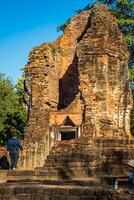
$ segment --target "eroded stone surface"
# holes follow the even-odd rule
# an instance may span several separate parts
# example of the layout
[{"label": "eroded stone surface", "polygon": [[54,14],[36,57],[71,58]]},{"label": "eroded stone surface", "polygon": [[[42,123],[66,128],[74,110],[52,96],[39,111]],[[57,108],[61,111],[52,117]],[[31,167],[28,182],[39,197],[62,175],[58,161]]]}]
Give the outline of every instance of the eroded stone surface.
[{"label": "eroded stone surface", "polygon": [[[77,136],[81,138],[74,139],[77,147],[81,141],[87,140],[87,145],[81,149],[83,156],[88,149],[88,157],[92,157],[92,163],[95,167],[100,166],[100,162],[104,163],[109,158],[106,155],[106,148],[100,151],[103,147],[103,145],[107,146],[102,140],[106,138],[114,142],[118,139],[123,141],[131,138],[129,116],[132,104],[131,95],[128,78],[128,62],[129,56],[126,44],[124,38],[117,25],[115,18],[111,15],[106,6],[100,5],[96,5],[93,9],[85,11],[71,19],[70,23],[61,37],[54,42],[50,43],[45,43],[40,46],[33,49],[29,56],[29,61],[25,69],[26,76],[25,81],[25,87],[26,93],[25,98],[29,116],[29,122],[24,143],[25,149],[21,157],[20,166],[23,168],[31,169],[35,167],[40,167],[44,165],[44,161],[51,148],[59,138],[65,137],[62,132],[65,125],[67,117],[71,120],[73,129],[75,127],[78,131]],[[102,138],[99,143],[98,150],[96,147],[95,138]],[[133,145],[126,150],[126,154],[132,151]],[[79,158],[79,148],[73,148]],[[59,142],[59,149],[64,141]],[[80,158],[78,162],[82,163]],[[119,143],[117,142],[120,151]],[[91,151],[94,150],[94,155]]]},{"label": "eroded stone surface", "polygon": [[43,200],[41,199],[48,200],[126,200],[133,200],[134,196],[134,194],[133,190],[126,189],[124,190],[119,190],[117,191],[111,188],[99,187],[98,185],[97,187],[93,186],[88,187],[80,186],[75,186],[69,185],[63,186],[53,185],[55,186],[47,185],[34,185],[24,186],[23,184],[18,186],[12,185],[14,186],[7,185],[7,188],[5,188],[5,185],[0,185],[0,199],[5,200],[31,200]]}]

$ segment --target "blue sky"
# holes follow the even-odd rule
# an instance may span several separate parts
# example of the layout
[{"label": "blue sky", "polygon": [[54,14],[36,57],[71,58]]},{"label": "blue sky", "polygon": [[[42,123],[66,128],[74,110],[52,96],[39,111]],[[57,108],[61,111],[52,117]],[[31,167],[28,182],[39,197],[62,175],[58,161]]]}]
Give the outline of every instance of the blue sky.
[{"label": "blue sky", "polygon": [[0,0],[0,29],[1,27],[0,34],[0,72],[5,74],[11,77],[14,82],[15,83],[22,74],[21,68],[25,66],[28,60],[28,56],[29,52],[32,48],[41,44],[47,41],[52,41],[56,39],[61,33],[57,33],[56,29],[58,25],[62,23],[70,17],[74,16],[74,10],[76,10],[85,7],[91,0]]}]

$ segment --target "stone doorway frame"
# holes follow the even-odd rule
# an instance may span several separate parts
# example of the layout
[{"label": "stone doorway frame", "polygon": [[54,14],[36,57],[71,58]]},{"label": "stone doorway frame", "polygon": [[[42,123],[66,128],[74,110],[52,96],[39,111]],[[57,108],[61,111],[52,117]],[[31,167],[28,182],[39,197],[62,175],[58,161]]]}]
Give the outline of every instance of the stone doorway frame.
[{"label": "stone doorway frame", "polygon": [[79,138],[82,134],[82,129],[81,125],[77,126],[72,126],[74,127],[70,126],[54,126],[56,125],[50,127],[49,138],[49,150],[50,150],[54,143],[54,142],[58,141],[62,141],[60,136],[60,134],[61,136],[60,131],[62,131],[66,129],[66,131],[70,130],[71,131],[76,131],[77,133],[77,137],[75,138]]},{"label": "stone doorway frame", "polygon": [[61,138],[61,132],[65,132],[63,133],[68,132],[75,132],[75,139],[79,137],[78,132],[78,127],[76,126],[77,127],[67,126],[59,126],[61,127],[57,127],[56,136],[57,141],[62,141]]}]

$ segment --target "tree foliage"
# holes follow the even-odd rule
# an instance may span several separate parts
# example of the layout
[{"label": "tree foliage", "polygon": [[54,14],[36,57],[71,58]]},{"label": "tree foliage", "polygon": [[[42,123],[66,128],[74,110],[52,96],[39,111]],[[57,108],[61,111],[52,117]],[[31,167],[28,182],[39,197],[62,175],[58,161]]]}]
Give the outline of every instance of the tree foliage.
[{"label": "tree foliage", "polygon": [[70,23],[70,18],[68,19],[63,23],[61,24],[57,27],[57,32],[61,31],[64,32],[66,28]]},{"label": "tree foliage", "polygon": [[23,138],[24,133],[24,129],[26,125],[26,115],[25,111],[23,107],[23,89],[22,80],[20,79],[15,87],[14,86],[12,82],[9,78],[2,74],[0,74],[0,144],[3,145],[4,145],[7,140],[7,139],[11,137],[12,131],[14,128],[16,129],[19,137],[22,138]]}]

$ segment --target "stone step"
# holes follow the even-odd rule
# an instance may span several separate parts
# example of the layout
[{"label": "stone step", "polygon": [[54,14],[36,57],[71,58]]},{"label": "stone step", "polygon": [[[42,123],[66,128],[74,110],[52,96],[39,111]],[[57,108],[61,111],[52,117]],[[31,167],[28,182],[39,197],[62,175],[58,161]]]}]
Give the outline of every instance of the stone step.
[{"label": "stone step", "polygon": [[[61,185],[70,185],[74,186],[72,185],[87,186],[100,185],[101,179],[100,179],[97,177],[90,177],[90,178],[83,180],[28,180],[30,181],[26,180],[9,180],[8,183],[23,183],[27,184],[32,183],[32,184],[36,183],[34,184],[39,183],[45,185],[58,185],[56,186]],[[115,176],[114,179],[116,179]],[[106,179],[108,179],[107,177]]]},{"label": "stone step", "polygon": [[46,164],[50,164],[63,163],[71,163],[75,162],[73,163],[77,162],[75,163],[79,162],[84,163],[82,162],[87,162],[88,164],[88,159],[73,158],[62,158],[56,159],[58,158],[52,159],[50,159],[50,158],[46,160],[45,163]]},{"label": "stone step", "polygon": [[91,147],[90,148],[86,147],[83,147],[79,148],[81,147],[71,148],[71,146],[68,148],[65,147],[61,148],[52,148],[50,152],[50,153],[61,152],[59,153],[63,152],[66,153],[67,152],[71,153],[72,151],[72,153],[76,151],[77,149],[77,152],[82,152],[80,151],[88,152]]},{"label": "stone step", "polygon": [[[83,159],[87,160],[89,158],[89,154],[74,154],[76,153],[68,154],[64,154],[62,153],[58,154],[54,153],[56,154],[49,154],[47,157],[47,159],[71,159],[69,160],[74,159]],[[91,156],[94,156],[95,159],[98,159],[98,155],[95,154]]]},{"label": "stone step", "polygon": [[34,170],[36,171],[28,170],[9,170],[1,172],[0,177],[0,182],[6,182],[10,180],[10,181],[12,180],[16,181],[17,180],[28,180],[26,181],[33,180],[65,180],[63,179],[70,180],[77,179],[87,178],[89,174],[89,170],[88,167],[81,167],[79,166],[70,168],[63,166],[64,167],[56,168],[49,168],[45,167],[41,170]]},{"label": "stone step", "polygon": [[83,167],[87,166],[88,168],[89,164],[86,162],[81,163],[83,162],[68,162],[70,163],[64,162],[59,162],[57,163],[52,164],[50,163],[51,164],[48,163],[43,166],[48,167],[69,167],[67,168],[75,167]]},{"label": "stone step", "polygon": [[[68,180],[79,178],[77,179],[88,178],[91,176],[93,177],[96,174],[100,174],[99,165],[97,169],[96,165],[95,167],[91,166],[89,170],[89,167],[85,166],[77,166],[75,167],[71,166],[73,167],[63,166],[56,167],[58,166],[54,167],[43,167],[44,170],[49,170],[50,174],[52,173],[50,172],[54,170],[57,171],[58,180],[59,179],[70,179]],[[92,173],[91,171],[92,168]]]},{"label": "stone step", "polygon": [[[41,169],[49,171],[49,177],[50,179],[54,179],[54,178],[58,180],[61,179],[69,179],[69,180],[77,178],[81,179],[82,178],[86,178],[90,176],[91,174],[89,168],[91,169],[92,168],[94,173],[94,168],[96,169],[100,167],[100,162],[99,158],[101,158],[96,153],[92,147],[93,146],[87,142],[89,141],[85,138],[81,138],[81,139],[69,141],[64,141],[56,142],[52,148],[49,155],[48,155],[43,168]],[[92,150],[92,154],[89,155],[89,151],[91,153],[91,148]]]},{"label": "stone step", "polygon": [[47,169],[43,169],[41,170],[1,170],[0,173],[0,182],[5,182],[9,180],[50,180],[50,177],[53,181],[53,179],[57,179],[57,171],[54,169],[49,170]]},{"label": "stone step", "polygon": [[[72,170],[66,170],[66,168],[58,168],[55,170],[51,168],[50,170],[45,169],[45,168],[42,170],[34,170],[36,171],[28,170],[6,170],[0,171],[0,182],[19,182],[17,181],[24,182],[30,182],[55,181],[59,181],[64,180],[68,181],[79,180],[96,179],[100,181],[102,183],[111,184],[109,183],[113,184],[117,177],[117,176],[110,175],[112,176],[107,175],[101,177],[100,174],[102,173],[98,172],[98,178],[93,177],[94,174],[96,174],[96,173],[92,174],[92,178],[90,172],[91,171],[87,168],[83,168],[77,167],[79,168],[72,168]],[[124,176],[122,173],[120,176]]]},{"label": "stone step", "polygon": [[[69,159],[69,161],[65,159],[61,159],[57,160],[53,161],[55,160],[52,161],[52,159],[50,163],[49,160],[46,160],[45,164],[43,165],[46,167],[58,167],[63,166],[72,167],[83,166],[87,166],[96,165],[96,166],[100,165],[100,160],[97,160],[97,159],[91,162],[87,160],[88,161],[80,159],[70,161]],[[116,161],[115,164],[117,163]]]},{"label": "stone step", "polygon": [[45,182],[42,184],[34,182],[21,182],[14,182],[10,182],[6,184],[1,184],[0,187],[1,188],[0,199],[5,200],[32,200],[30,199],[39,200],[43,200],[48,199],[59,200],[63,199],[70,200],[98,200],[107,199],[111,200],[115,199],[122,200],[130,200],[134,199],[134,193],[133,189],[127,188],[123,188],[123,190],[119,193],[118,189],[117,191],[116,191],[113,186],[104,185],[100,185],[100,183],[95,179],[87,179],[87,180],[63,182],[65,181],[56,181],[58,182],[53,181],[49,183],[50,182]]}]

